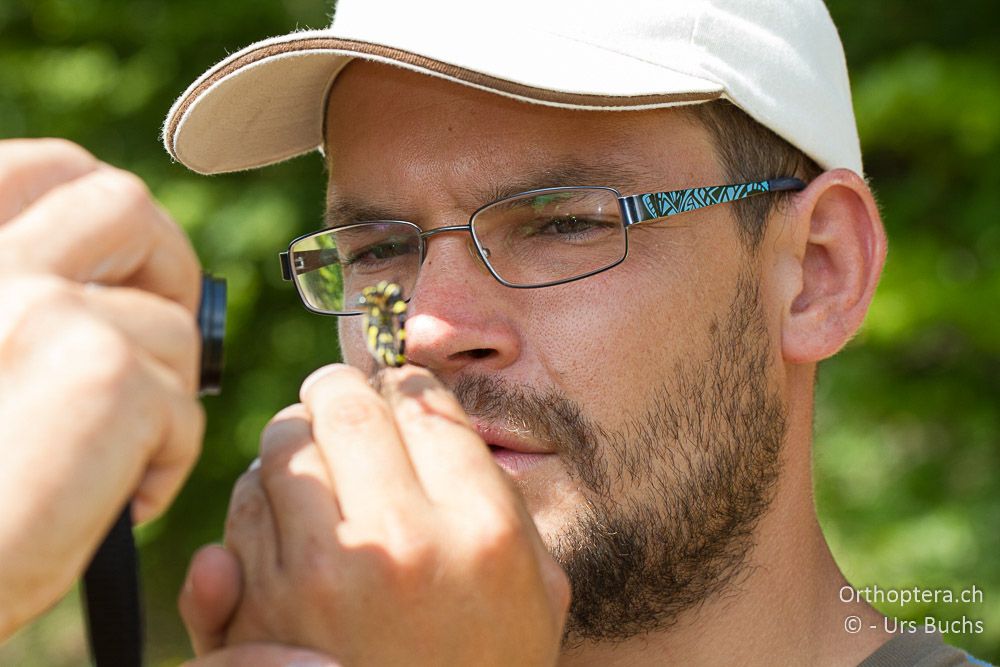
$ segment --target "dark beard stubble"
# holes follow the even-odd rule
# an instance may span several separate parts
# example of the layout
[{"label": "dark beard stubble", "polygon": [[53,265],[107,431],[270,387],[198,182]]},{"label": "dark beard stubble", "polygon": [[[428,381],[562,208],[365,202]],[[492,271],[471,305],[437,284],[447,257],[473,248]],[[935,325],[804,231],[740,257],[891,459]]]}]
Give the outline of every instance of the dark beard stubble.
[{"label": "dark beard stubble", "polygon": [[769,385],[770,349],[756,276],[747,271],[737,281],[735,296],[724,322],[713,321],[708,333],[711,355],[706,362],[678,361],[668,381],[649,389],[642,412],[631,415],[613,432],[587,419],[579,405],[557,392],[510,385],[498,378],[471,375],[460,379],[452,389],[470,415],[525,427],[555,448],[587,499],[576,519],[546,545],[567,574],[572,586],[572,601],[564,635],[564,649],[589,641],[617,642],[672,625],[681,613],[735,584],[746,570],[755,527],[769,506],[780,467],[780,452],[786,429],[786,414],[778,392]]}]

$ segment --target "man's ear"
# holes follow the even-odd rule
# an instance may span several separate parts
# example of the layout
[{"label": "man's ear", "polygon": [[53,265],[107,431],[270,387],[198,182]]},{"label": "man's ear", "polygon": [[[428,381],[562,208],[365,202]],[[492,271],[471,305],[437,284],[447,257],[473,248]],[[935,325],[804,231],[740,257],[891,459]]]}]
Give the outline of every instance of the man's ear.
[{"label": "man's ear", "polygon": [[822,174],[791,200],[788,223],[793,226],[783,263],[793,270],[783,271],[785,304],[782,325],[782,350],[784,359],[791,363],[814,363],[831,356],[847,343],[860,326],[867,311],[884,264],[887,246],[885,233],[874,197],[863,179],[851,170],[837,169]]}]

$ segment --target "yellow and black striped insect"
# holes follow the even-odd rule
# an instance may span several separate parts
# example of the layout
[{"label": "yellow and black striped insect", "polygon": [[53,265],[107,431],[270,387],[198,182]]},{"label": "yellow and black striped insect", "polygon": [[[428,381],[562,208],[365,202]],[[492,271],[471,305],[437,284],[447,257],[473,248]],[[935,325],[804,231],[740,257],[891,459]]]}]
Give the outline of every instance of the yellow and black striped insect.
[{"label": "yellow and black striped insect", "polygon": [[358,303],[365,308],[363,321],[368,349],[380,366],[398,367],[406,363],[405,350],[405,324],[407,304],[404,300],[401,287],[394,283],[383,281],[364,289]]}]

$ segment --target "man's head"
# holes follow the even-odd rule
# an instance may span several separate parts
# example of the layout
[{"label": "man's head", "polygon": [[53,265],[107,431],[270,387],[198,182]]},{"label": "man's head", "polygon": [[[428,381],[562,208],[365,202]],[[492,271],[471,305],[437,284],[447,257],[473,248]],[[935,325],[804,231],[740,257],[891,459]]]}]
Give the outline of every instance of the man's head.
[{"label": "man's head", "polygon": [[[794,534],[812,518],[809,451],[814,365],[847,342],[864,315],[881,267],[886,245],[873,200],[863,181],[840,44],[821,2],[697,3],[631,0],[602,24],[577,2],[562,22],[540,20],[560,13],[560,0],[538,3],[534,22],[514,39],[439,24],[429,17],[448,3],[431,2],[417,18],[375,2],[343,2],[331,31],[293,35],[247,49],[219,64],[178,100],[165,128],[168,150],[198,170],[221,171],[275,161],[322,142],[328,159],[331,224],[377,219],[410,221],[425,230],[468,224],[471,212],[506,193],[551,186],[611,186],[626,195],[796,176],[810,183],[801,193],[758,196],[628,228],[628,258],[618,266],[576,282],[536,289],[511,289],[491,277],[464,230],[432,236],[411,296],[406,345],[410,361],[429,368],[454,390],[518,486],[546,543],[570,574],[575,594],[568,631],[575,640],[618,640],[674,623],[679,615],[738,583],[772,546],[776,528]],[[340,338],[346,362],[371,368],[358,318],[340,318]],[[405,68],[345,58],[345,52],[403,64]],[[246,123],[235,142],[217,120],[224,107],[228,129]],[[464,8],[454,20],[472,20]]]},{"label": "man's head", "polygon": [[[557,455],[523,459],[514,477],[544,538],[571,576],[575,600],[567,631],[582,639],[619,639],[659,627],[743,574],[757,523],[775,492],[789,413],[788,391],[808,391],[808,385],[790,386],[783,358],[783,327],[790,310],[782,273],[796,233],[787,218],[802,214],[792,201],[764,213],[724,206],[687,213],[672,221],[637,226],[629,231],[629,256],[622,265],[581,281],[540,289],[514,290],[497,282],[469,249],[468,233],[433,236],[411,300],[407,331],[409,360],[429,368],[455,391],[490,443]],[[789,166],[808,178],[817,169],[781,140],[750,125],[731,110],[657,110],[619,114],[541,108],[382,65],[355,62],[338,79],[329,96],[327,142],[330,210],[412,221],[425,229],[466,224],[472,211],[510,188],[608,184],[625,194],[725,183],[745,164],[726,161],[742,149],[755,163]],[[342,349],[349,364],[370,366],[358,317],[340,319]],[[750,175],[753,180],[796,173],[769,172]],[[752,145],[776,154],[755,158]]]}]

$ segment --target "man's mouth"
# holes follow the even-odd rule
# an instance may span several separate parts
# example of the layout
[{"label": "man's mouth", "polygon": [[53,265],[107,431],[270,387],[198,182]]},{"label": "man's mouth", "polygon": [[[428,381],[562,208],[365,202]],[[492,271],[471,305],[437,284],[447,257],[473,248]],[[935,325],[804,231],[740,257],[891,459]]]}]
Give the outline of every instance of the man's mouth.
[{"label": "man's mouth", "polygon": [[554,455],[545,453],[529,453],[516,451],[491,444],[489,446],[495,462],[511,476],[515,478],[521,477],[540,464]]},{"label": "man's mouth", "polygon": [[510,475],[515,478],[520,478],[555,454],[525,433],[491,424],[476,422],[475,429],[486,442],[496,463]]}]

